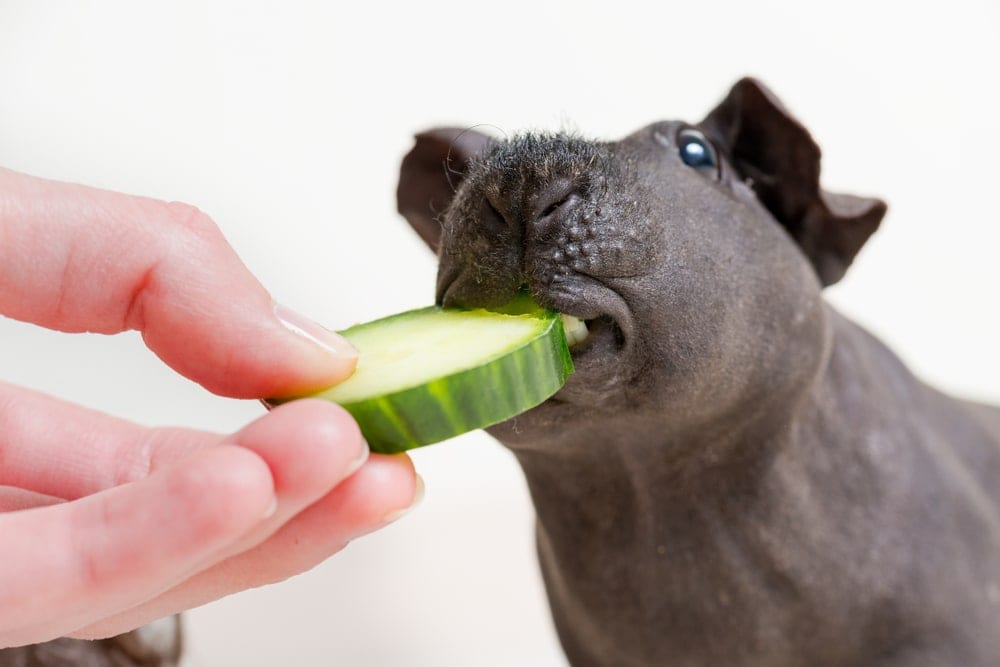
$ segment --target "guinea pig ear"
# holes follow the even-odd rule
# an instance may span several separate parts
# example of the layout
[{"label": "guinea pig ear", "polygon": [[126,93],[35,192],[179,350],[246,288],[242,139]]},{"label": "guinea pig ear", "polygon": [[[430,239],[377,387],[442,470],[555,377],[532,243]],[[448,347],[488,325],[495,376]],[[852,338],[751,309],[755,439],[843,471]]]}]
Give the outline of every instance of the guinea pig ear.
[{"label": "guinea pig ear", "polygon": [[436,252],[440,244],[441,228],[438,216],[442,214],[449,204],[471,158],[483,152],[492,139],[486,135],[474,130],[455,128],[437,128],[417,134],[415,145],[402,161],[397,192],[397,208],[428,246]]},{"label": "guinea pig ear", "polygon": [[862,246],[876,230],[887,209],[886,204],[879,200],[825,192],[819,185],[821,151],[807,131],[762,83],[747,77],[736,83],[727,96],[699,125],[718,145],[738,173],[752,187],[760,201],[787,230],[811,261],[823,285],[830,285],[840,280]]}]

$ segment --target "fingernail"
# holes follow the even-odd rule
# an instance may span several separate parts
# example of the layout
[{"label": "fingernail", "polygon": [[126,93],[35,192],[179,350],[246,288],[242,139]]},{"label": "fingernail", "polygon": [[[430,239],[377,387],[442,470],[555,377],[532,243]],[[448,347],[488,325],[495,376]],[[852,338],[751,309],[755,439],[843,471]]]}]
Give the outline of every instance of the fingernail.
[{"label": "fingernail", "polygon": [[276,512],[278,508],[278,501],[277,496],[274,496],[271,501],[264,513],[261,519],[267,519],[273,516]]},{"label": "fingernail", "polygon": [[368,461],[370,450],[368,443],[362,439],[361,442],[361,450],[358,457],[347,466],[344,475],[344,479],[348,478],[356,472]]},{"label": "fingernail", "polygon": [[414,509],[422,500],[424,496],[425,488],[423,478],[417,473],[413,497],[409,506],[395,510],[384,516],[382,525],[386,525],[396,521]]},{"label": "fingernail", "polygon": [[329,352],[339,357],[357,357],[358,352],[348,341],[338,334],[327,329],[312,320],[289,308],[280,304],[275,304],[274,313],[278,320],[290,331],[318,345]]}]

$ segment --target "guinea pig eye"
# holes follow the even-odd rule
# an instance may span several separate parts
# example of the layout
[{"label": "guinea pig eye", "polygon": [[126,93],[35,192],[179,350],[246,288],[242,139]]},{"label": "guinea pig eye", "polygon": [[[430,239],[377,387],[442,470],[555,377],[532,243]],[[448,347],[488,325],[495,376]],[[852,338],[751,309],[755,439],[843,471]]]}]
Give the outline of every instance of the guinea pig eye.
[{"label": "guinea pig eye", "polygon": [[714,177],[718,175],[719,162],[717,154],[713,145],[700,131],[691,128],[687,128],[680,131],[677,136],[677,144],[680,157],[685,164],[707,175]]}]

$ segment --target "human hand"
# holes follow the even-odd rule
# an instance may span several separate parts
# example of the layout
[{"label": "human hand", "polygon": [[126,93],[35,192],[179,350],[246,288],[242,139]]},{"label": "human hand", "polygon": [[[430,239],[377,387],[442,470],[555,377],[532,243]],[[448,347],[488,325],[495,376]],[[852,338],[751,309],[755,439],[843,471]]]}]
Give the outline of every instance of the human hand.
[{"label": "human hand", "polygon": [[[409,507],[419,494],[419,482],[407,457],[370,455],[353,420],[338,406],[308,399],[283,405],[230,436],[179,428],[147,428],[0,382],[0,647],[40,642],[66,635],[89,638],[110,636],[240,590],[281,580],[315,566],[354,538],[383,526]],[[171,367],[215,393],[235,397],[283,396],[339,382],[351,373],[357,356],[341,338],[275,304],[231,249],[210,219],[193,207],[42,180],[0,169],[0,314],[62,331],[113,333],[131,329],[140,331],[147,346]]]}]

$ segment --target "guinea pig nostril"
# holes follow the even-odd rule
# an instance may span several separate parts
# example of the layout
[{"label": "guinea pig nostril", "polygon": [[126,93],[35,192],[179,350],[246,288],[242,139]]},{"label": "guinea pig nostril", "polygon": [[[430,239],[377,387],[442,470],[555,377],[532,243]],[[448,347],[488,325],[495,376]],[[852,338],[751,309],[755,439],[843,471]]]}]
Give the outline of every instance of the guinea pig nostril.
[{"label": "guinea pig nostril", "polygon": [[508,230],[511,226],[510,218],[488,197],[484,197],[485,206],[480,220],[488,227],[498,231]]},{"label": "guinea pig nostril", "polygon": [[537,193],[533,207],[534,219],[540,221],[556,214],[560,209],[569,208],[578,198],[574,184],[568,179],[557,179],[544,187]]},{"label": "guinea pig nostril", "polygon": [[565,198],[564,200],[554,203],[549,206],[542,212],[541,217],[547,217],[553,213],[565,203]]}]

